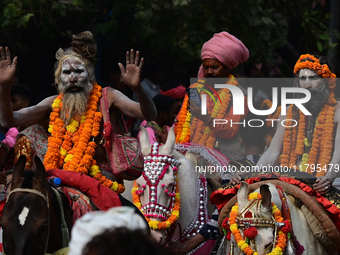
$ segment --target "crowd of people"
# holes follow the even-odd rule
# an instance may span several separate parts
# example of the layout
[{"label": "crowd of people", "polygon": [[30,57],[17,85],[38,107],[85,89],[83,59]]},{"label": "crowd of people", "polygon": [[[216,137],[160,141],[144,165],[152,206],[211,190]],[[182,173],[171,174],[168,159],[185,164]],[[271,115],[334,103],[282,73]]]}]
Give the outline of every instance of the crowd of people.
[{"label": "crowd of people", "polygon": [[[205,83],[209,83],[209,78],[218,78],[241,89],[244,96],[244,114],[234,114],[234,102],[228,89],[216,87],[216,93],[207,99],[207,114],[202,114],[202,106],[195,103],[188,95],[186,85],[175,81],[160,88],[160,74],[153,69],[143,80],[141,76],[144,60],[137,51],[131,50],[126,53],[126,65],[119,63],[119,86],[105,90],[107,94],[106,103],[112,123],[122,113],[130,131],[135,137],[139,138],[139,126],[145,127],[148,133],[150,144],[165,144],[170,126],[176,126],[176,142],[196,144],[217,151],[230,160],[229,164],[239,171],[231,177],[220,180],[220,185],[227,187],[237,186],[243,180],[247,179],[240,169],[245,166],[258,166],[261,174],[260,166],[279,165],[288,167],[292,166],[317,178],[312,188],[321,195],[331,194],[333,180],[339,176],[338,171],[315,171],[312,166],[327,170],[332,166],[340,164],[339,105],[334,93],[336,76],[331,71],[324,56],[308,54],[301,55],[293,69],[296,79],[294,86],[306,89],[311,93],[311,99],[303,105],[312,115],[306,115],[294,105],[287,106],[287,115],[277,115],[273,113],[270,118],[276,115],[280,122],[296,120],[298,125],[286,127],[279,125],[273,129],[267,125],[257,128],[231,123],[242,123],[255,118],[267,119],[250,113],[247,103],[247,92],[237,80],[240,75],[234,70],[249,59],[249,50],[239,39],[227,32],[217,33],[203,45],[201,52],[202,65],[198,69],[197,82],[189,86],[205,94]],[[2,155],[7,161],[2,167],[4,171],[0,173],[0,183],[9,186],[11,178],[11,170],[22,154],[27,158],[25,168],[35,170],[34,156],[38,156],[47,170],[52,169],[62,169],[88,175],[116,193],[120,193],[124,184],[124,179],[112,172],[112,162],[108,159],[104,136],[106,130],[99,107],[103,88],[97,83],[94,70],[97,47],[90,32],[83,32],[72,37],[72,46],[66,50],[60,49],[56,53],[55,81],[59,94],[47,98],[36,105],[31,105],[32,93],[27,85],[13,84],[18,58],[11,58],[9,49],[0,47],[0,130],[3,134],[2,143],[9,149]],[[148,237],[148,227],[141,217],[128,207],[122,206],[103,212],[88,213],[77,221],[73,229],[69,250],[70,254],[105,254],[109,253],[122,254],[185,254],[209,239],[217,239],[221,234],[217,223],[218,209],[211,216],[211,221],[201,229],[197,235],[186,243],[169,246],[167,251]],[[270,108],[269,95],[259,94],[257,104],[261,110]],[[226,123],[218,125],[214,119],[225,119]],[[134,93],[128,95],[124,94],[126,87]]]}]

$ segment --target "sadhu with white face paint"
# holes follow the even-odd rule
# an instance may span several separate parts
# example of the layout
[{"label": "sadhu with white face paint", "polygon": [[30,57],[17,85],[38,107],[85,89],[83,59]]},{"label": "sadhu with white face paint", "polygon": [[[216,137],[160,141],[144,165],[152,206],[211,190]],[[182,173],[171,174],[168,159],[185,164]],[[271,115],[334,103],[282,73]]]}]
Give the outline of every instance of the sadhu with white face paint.
[{"label": "sadhu with white face paint", "polygon": [[311,99],[303,105],[312,115],[306,116],[294,106],[287,107],[287,116],[280,116],[280,121],[287,119],[295,119],[297,124],[294,128],[290,127],[283,127],[279,124],[275,135],[266,153],[262,156],[257,165],[260,166],[271,166],[280,165],[298,171],[303,171],[311,174],[317,177],[317,181],[312,187],[321,194],[326,194],[330,189],[335,178],[339,177],[340,157],[340,127],[339,123],[340,119],[339,101],[336,101],[334,91],[336,84],[336,75],[330,71],[325,58],[308,54],[301,55],[294,68],[294,72],[297,78],[295,84],[297,86],[308,89],[311,93]]},{"label": "sadhu with white face paint", "polygon": [[[6,128],[17,126],[30,126],[43,120],[45,116],[50,116],[49,131],[52,135],[49,139],[48,148],[44,162],[46,170],[53,169],[62,169],[90,175],[107,187],[120,194],[124,189],[122,180],[115,177],[112,173],[103,144],[103,119],[100,107],[99,101],[102,96],[102,88],[96,82],[95,78],[94,61],[97,49],[91,33],[86,31],[72,37],[72,47],[65,50],[59,49],[56,54],[57,61],[55,65],[55,81],[60,95],[48,97],[36,105],[13,112],[10,100],[10,89],[17,65],[17,57],[11,60],[9,48],[0,47],[1,58],[0,63],[0,125]],[[156,110],[152,101],[147,95],[140,84],[140,75],[144,60],[139,56],[138,52],[131,51],[126,53],[126,67],[119,63],[122,77],[124,81],[134,92],[138,97],[139,103],[133,101],[117,90],[111,88],[107,88],[107,99],[106,104],[109,109],[111,120],[115,120],[118,115],[123,114],[130,117],[151,120],[156,119]]]}]

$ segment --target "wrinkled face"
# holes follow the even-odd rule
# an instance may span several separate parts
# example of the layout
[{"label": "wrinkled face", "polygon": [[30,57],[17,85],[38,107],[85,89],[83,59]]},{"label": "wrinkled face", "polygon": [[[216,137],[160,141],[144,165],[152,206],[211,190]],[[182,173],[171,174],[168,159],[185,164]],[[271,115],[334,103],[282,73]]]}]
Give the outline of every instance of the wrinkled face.
[{"label": "wrinkled face", "polygon": [[321,89],[325,86],[325,82],[324,81],[314,70],[308,69],[301,69],[298,74],[300,85],[303,88],[307,88],[307,89],[311,88],[316,89]]},{"label": "wrinkled face", "polygon": [[223,78],[228,77],[229,73],[229,71],[226,66],[225,66],[216,59],[203,59],[203,64],[202,62],[203,67],[204,75],[206,78]]},{"label": "wrinkled face", "polygon": [[60,75],[63,89],[59,87],[60,90],[65,90],[60,92],[77,92],[81,89],[79,88],[86,86],[89,78],[89,76],[84,64],[81,60],[76,57],[70,57],[62,61],[61,77]]}]

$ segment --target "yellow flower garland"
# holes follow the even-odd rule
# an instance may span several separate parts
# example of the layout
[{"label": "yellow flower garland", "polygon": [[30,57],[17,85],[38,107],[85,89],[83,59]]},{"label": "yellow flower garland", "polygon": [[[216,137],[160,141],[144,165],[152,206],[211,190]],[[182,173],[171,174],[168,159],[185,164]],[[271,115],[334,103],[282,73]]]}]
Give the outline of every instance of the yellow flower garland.
[{"label": "yellow flower garland", "polygon": [[[207,147],[209,148],[213,148],[216,140],[216,135],[209,127],[205,126],[203,122],[195,117],[192,120],[191,126],[190,127],[191,114],[187,108],[187,103],[189,99],[187,95],[186,95],[182,105],[182,107],[177,117],[178,121],[175,125],[176,143],[183,143],[191,141]],[[209,114],[214,118],[224,118],[228,108],[231,97],[229,89],[223,89],[218,92],[222,102],[222,106],[219,100],[216,103],[212,111],[209,111]],[[193,88],[197,88],[200,92],[200,88],[205,87],[202,83],[205,81],[200,79],[199,81],[191,86]],[[234,76],[230,74],[229,77],[228,84],[231,84],[237,86],[238,84]],[[194,131],[195,133],[190,132]]]}]

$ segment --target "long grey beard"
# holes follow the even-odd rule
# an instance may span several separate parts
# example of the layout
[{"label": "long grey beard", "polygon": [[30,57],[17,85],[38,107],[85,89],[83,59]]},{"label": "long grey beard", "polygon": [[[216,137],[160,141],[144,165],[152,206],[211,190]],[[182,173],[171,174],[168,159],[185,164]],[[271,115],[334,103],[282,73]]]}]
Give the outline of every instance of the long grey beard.
[{"label": "long grey beard", "polygon": [[[68,125],[73,117],[76,116],[81,116],[86,112],[89,96],[93,88],[93,86],[91,82],[87,82],[89,83],[77,84],[70,86],[65,86],[65,87],[61,85],[58,86],[59,91],[64,94],[62,101],[63,106],[60,115],[61,119],[64,120],[65,124]],[[80,88],[80,90],[76,92],[68,92],[68,90],[75,86],[76,86]]]},{"label": "long grey beard", "polygon": [[309,89],[311,93],[311,99],[306,103],[304,105],[311,114],[315,117],[317,117],[323,106],[327,101],[329,97],[329,89],[327,88],[323,88],[325,89],[319,89],[317,90],[313,89]]},{"label": "long grey beard", "polygon": [[68,93],[64,94],[64,96],[62,100],[62,105],[63,103],[61,114],[60,113],[61,118],[65,121],[66,125],[68,125],[73,117],[76,116],[81,116],[85,113],[87,106],[89,95],[84,91],[80,91],[82,92],[72,93]]}]

